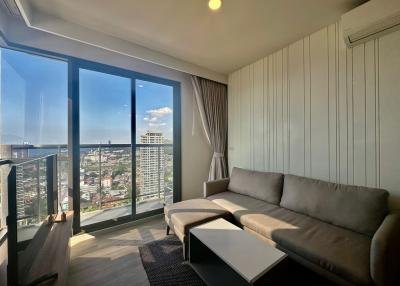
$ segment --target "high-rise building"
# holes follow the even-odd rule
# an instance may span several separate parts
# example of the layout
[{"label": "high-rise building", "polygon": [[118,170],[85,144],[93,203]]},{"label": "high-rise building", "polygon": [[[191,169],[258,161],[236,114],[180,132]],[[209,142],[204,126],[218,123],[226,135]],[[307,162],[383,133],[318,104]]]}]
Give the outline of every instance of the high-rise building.
[{"label": "high-rise building", "polygon": [[[153,147],[141,147],[140,150],[139,160],[140,168],[139,180],[140,184],[140,191],[139,195],[146,195],[145,199],[153,197],[158,197],[163,196],[164,188],[164,176],[165,160],[164,147],[160,146],[160,147],[155,146]],[[155,132],[147,131],[145,135],[141,135],[140,142],[142,144],[164,144],[164,135],[160,132]]]}]

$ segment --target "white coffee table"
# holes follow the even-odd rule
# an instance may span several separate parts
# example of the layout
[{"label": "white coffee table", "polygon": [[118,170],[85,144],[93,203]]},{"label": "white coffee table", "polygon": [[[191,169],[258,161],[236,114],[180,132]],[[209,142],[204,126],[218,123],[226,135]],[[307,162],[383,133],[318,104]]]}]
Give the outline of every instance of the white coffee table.
[{"label": "white coffee table", "polygon": [[265,243],[224,219],[218,219],[201,225],[191,229],[189,235],[189,261],[191,266],[204,281],[209,285],[256,285],[263,281],[261,284],[269,281],[267,276],[271,273],[286,261],[287,255],[283,252]]}]

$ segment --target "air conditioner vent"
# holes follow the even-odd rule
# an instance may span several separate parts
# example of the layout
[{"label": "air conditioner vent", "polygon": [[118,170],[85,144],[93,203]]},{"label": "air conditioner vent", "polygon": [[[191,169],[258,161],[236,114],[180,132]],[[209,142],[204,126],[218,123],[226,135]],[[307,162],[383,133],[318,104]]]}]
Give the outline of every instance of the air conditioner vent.
[{"label": "air conditioner vent", "polygon": [[352,47],[367,41],[378,37],[393,31],[400,29],[400,0],[373,0],[350,11],[342,16],[343,35],[346,43],[349,47]]}]

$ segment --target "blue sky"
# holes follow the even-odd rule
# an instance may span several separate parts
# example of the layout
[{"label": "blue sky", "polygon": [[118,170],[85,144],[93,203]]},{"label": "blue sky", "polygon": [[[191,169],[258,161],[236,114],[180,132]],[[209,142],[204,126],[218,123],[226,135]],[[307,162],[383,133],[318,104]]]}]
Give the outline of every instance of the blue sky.
[{"label": "blue sky", "polygon": [[0,88],[1,93],[0,136],[1,144],[20,144],[27,142],[34,144],[54,144],[67,142],[67,64],[62,61],[52,60],[6,49],[0,49],[1,64],[0,71],[1,75]]},{"label": "blue sky", "polygon": [[163,133],[165,138],[172,141],[173,121],[173,87],[139,80],[136,80],[136,117],[137,121],[136,132],[139,136],[137,136],[137,143],[140,139],[140,135],[145,133],[147,130],[154,131],[158,131]]},{"label": "blue sky", "polygon": [[[67,144],[67,64],[62,61],[54,60],[5,49],[1,49],[0,55],[1,61],[0,87],[1,95],[0,140],[1,144],[21,144],[25,142],[32,144]],[[130,79],[86,70],[80,70],[80,135],[82,144],[95,143],[107,143],[110,139],[112,143],[130,143],[131,102],[130,95]],[[136,99],[137,143],[140,139],[140,135],[148,130],[162,132],[167,139],[172,140],[172,125],[173,91],[172,87],[139,80],[136,83]]]}]

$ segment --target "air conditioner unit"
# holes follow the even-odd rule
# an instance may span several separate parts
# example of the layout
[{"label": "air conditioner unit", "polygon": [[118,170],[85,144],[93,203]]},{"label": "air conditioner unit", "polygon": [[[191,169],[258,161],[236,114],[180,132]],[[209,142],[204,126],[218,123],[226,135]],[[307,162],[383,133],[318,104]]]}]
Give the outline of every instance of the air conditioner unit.
[{"label": "air conditioner unit", "polygon": [[400,29],[400,0],[372,0],[348,12],[341,17],[341,21],[344,39],[348,47],[353,47],[364,42],[394,31]]}]

